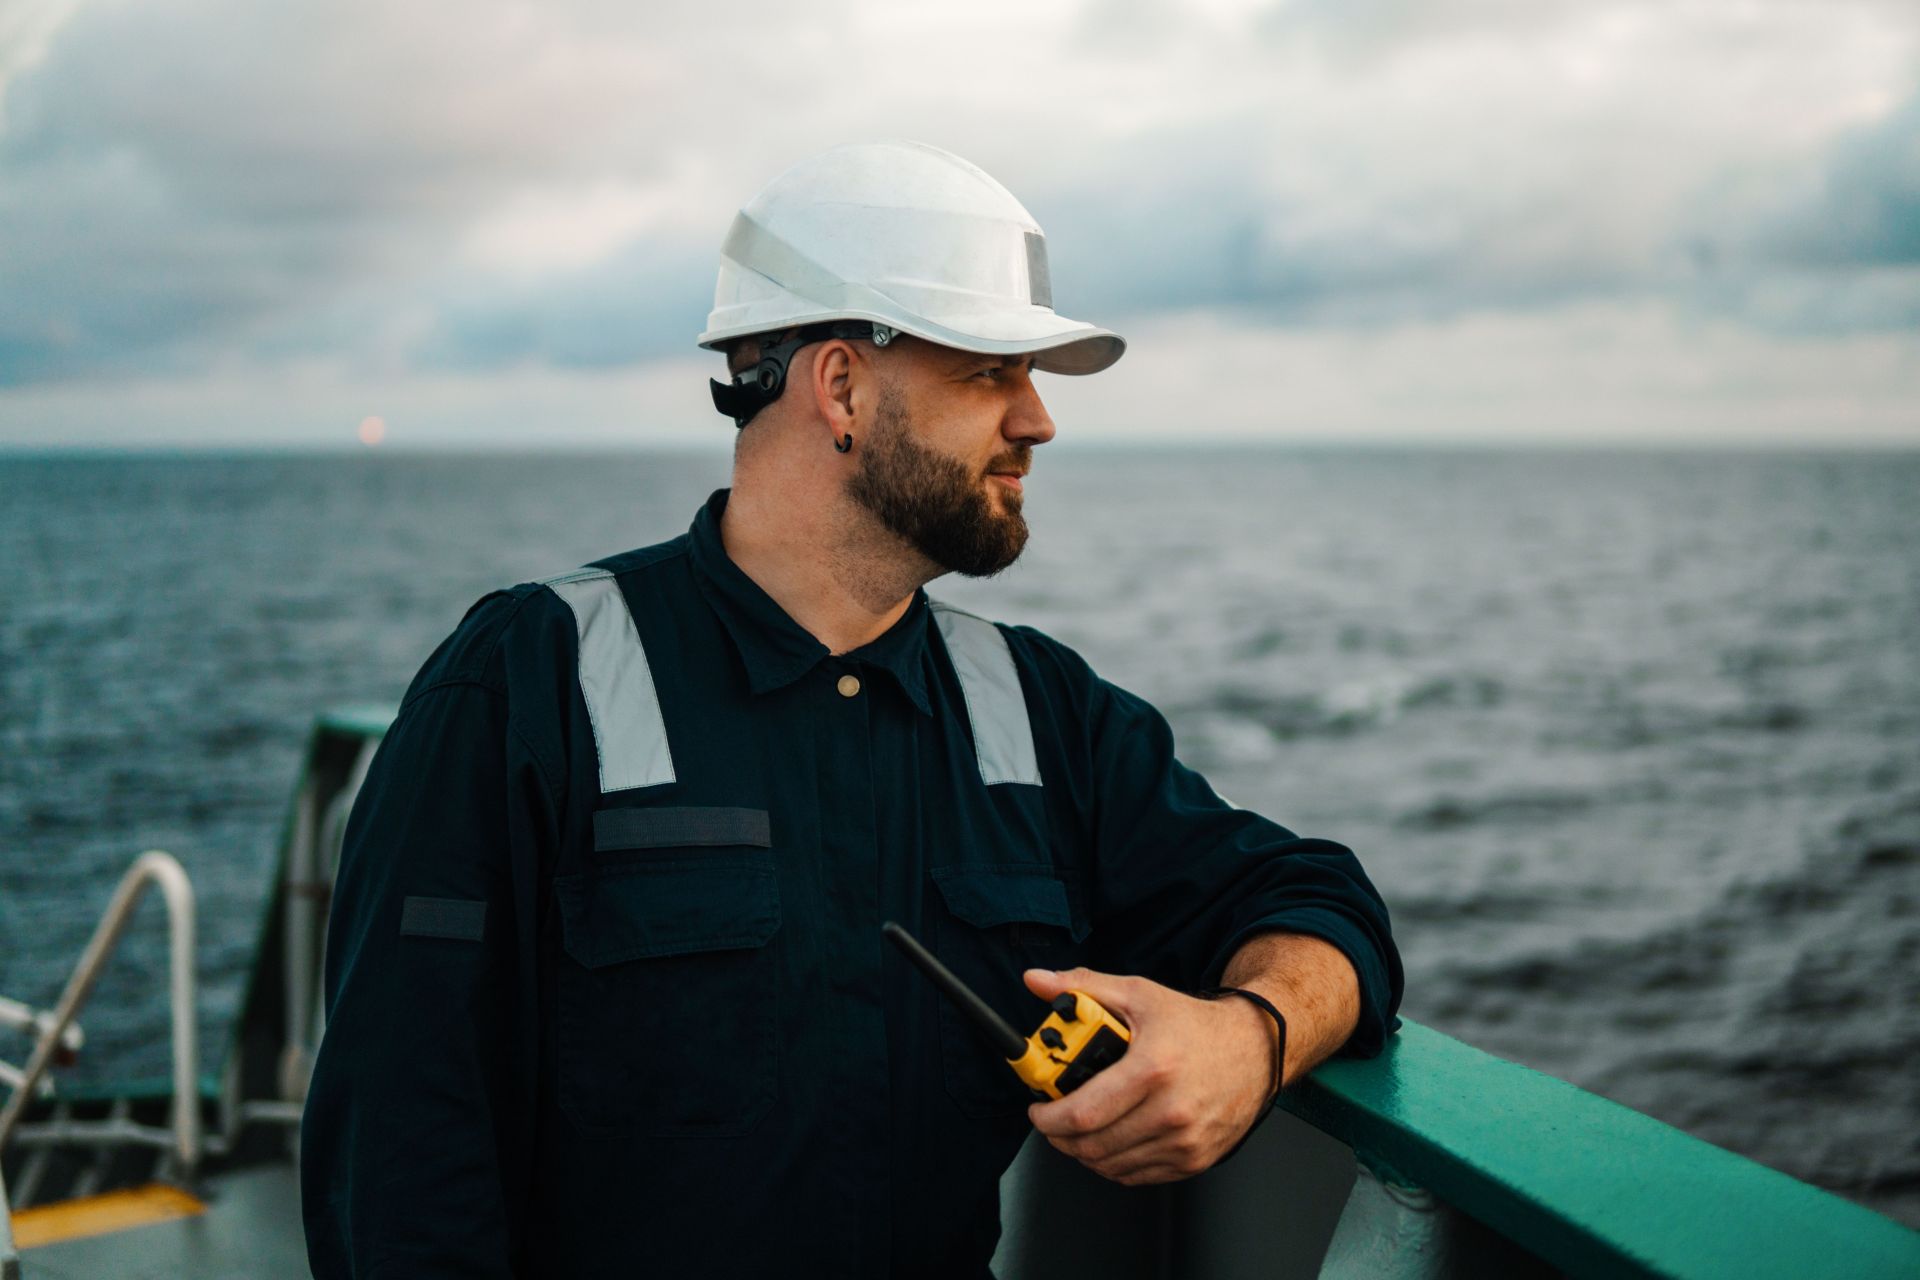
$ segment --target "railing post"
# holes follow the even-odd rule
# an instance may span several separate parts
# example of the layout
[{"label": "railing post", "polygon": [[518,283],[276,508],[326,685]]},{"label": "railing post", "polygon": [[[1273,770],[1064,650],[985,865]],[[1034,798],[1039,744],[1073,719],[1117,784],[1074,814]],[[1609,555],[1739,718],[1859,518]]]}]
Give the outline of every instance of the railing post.
[{"label": "railing post", "polygon": [[[331,890],[346,823],[379,746],[378,736],[364,738],[339,788],[321,805],[312,761],[299,796],[290,840],[285,885],[286,944],[283,964],[286,988],[284,1041],[277,1075],[283,1101],[302,1103],[325,1016],[321,982],[325,950],[325,925],[330,909]],[[317,746],[310,760],[320,758]]]},{"label": "railing post", "polygon": [[1363,1163],[1339,1220],[1319,1274],[1321,1280],[1355,1280],[1377,1277],[1387,1280],[1427,1280],[1459,1273],[1450,1231],[1452,1211],[1424,1189],[1385,1181]]},{"label": "railing post", "polygon": [[0,1280],[20,1280],[19,1262],[11,1227],[11,1209],[4,1178],[4,1171],[0,1169]]},{"label": "railing post", "polygon": [[283,964],[286,986],[282,1059],[278,1073],[283,1095],[289,1090],[290,1065],[303,1042],[313,995],[313,964],[317,885],[314,869],[319,820],[316,814],[316,785],[311,758],[319,753],[316,747],[312,752],[296,801],[284,875],[284,939]]}]

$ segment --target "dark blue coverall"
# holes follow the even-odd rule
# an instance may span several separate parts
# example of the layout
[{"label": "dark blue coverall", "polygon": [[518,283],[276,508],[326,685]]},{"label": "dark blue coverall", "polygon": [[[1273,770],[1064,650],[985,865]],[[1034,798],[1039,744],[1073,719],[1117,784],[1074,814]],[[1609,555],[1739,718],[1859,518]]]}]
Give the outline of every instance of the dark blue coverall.
[{"label": "dark blue coverall", "polygon": [[[481,599],[415,678],[353,809],[337,881],[324,977],[329,1016],[302,1124],[304,1216],[316,1277],[984,1276],[999,1233],[997,1181],[1029,1131],[1025,1086],[880,935],[882,920],[900,920],[1023,1031],[1046,1011],[1020,982],[1023,968],[1084,965],[1191,990],[1210,985],[1250,935],[1275,928],[1323,937],[1352,961],[1363,1006],[1347,1055],[1375,1055],[1395,1026],[1403,976],[1383,903],[1350,850],[1232,807],[1175,759],[1169,726],[1150,705],[1097,677],[1076,653],[1037,631],[940,613],[922,594],[884,636],[834,657],[729,560],[720,538],[721,490],[684,537],[602,561],[597,583],[522,586]],[[588,679],[629,612],[646,670]],[[614,704],[652,697],[665,740],[623,743]],[[598,586],[627,606],[587,629],[575,591]]]}]

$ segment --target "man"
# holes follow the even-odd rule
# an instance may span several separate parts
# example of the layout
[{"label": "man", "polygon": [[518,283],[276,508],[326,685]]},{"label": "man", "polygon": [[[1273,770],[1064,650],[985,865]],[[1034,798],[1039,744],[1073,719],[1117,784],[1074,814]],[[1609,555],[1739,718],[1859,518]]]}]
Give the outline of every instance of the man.
[{"label": "man", "polygon": [[[1232,807],[1175,759],[1165,720],[1047,636],[930,604],[920,587],[943,573],[993,574],[1021,553],[1023,477],[1053,432],[1033,372],[1093,373],[1120,357],[1119,337],[1051,311],[1042,234],[1015,198],[977,168],[929,146],[839,147],[786,173],[743,210],[727,240],[705,347],[729,351],[733,375],[714,400],[741,427],[732,488],[715,494],[683,537],[481,600],[415,679],[354,808],[338,879],[326,972],[330,1014],[302,1129],[309,1250],[317,1276],[984,1276],[998,1234],[997,1181],[1031,1128],[1108,1178],[1135,1185],[1188,1177],[1231,1151],[1277,1091],[1336,1051],[1373,1054],[1392,1029],[1402,981],[1384,907],[1350,851]],[[1069,987],[1091,994],[1130,1024],[1133,1044],[1121,1061],[1063,1099],[1035,1104],[1004,1062],[880,936],[885,919],[899,920],[1024,1031]]]}]

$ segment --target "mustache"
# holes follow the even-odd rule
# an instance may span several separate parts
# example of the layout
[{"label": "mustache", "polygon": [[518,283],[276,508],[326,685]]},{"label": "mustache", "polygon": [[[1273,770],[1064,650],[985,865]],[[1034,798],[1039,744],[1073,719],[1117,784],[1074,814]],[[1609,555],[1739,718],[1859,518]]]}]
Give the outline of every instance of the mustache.
[{"label": "mustache", "polygon": [[1022,444],[992,458],[985,468],[985,473],[1010,473],[1023,477],[1031,471],[1032,445]]}]

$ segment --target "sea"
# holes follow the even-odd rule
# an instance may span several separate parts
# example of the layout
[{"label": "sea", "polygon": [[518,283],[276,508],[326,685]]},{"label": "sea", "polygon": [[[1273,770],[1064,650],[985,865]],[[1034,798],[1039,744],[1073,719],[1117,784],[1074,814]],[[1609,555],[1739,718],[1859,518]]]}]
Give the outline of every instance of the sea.
[{"label": "sea", "polygon": [[[935,596],[1048,631],[1167,715],[1183,758],[1239,804],[1354,849],[1388,903],[1408,974],[1403,1014],[1500,1056],[1540,1069],[1920,1227],[1920,453],[1317,448],[1102,450],[1042,449],[1025,493],[1032,538],[1021,562],[993,580],[939,580]],[[239,1002],[305,737],[319,708],[395,702],[426,655],[482,593],[676,535],[729,472],[725,453],[403,455],[372,450],[356,455],[0,455],[0,995],[52,1004],[119,875],[144,848],[169,849],[189,868],[199,897],[202,1033],[214,1044]],[[78,1082],[166,1071],[164,919],[149,901],[87,1008]],[[21,1061],[25,1041],[0,1032],[0,1058]]]}]

